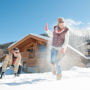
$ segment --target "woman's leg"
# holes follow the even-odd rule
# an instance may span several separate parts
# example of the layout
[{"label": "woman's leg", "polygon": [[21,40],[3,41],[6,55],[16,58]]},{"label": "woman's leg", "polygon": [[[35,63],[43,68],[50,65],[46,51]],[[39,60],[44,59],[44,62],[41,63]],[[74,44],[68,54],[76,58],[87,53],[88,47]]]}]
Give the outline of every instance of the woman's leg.
[{"label": "woman's leg", "polygon": [[60,61],[63,59],[64,55],[65,54],[60,53],[60,52],[59,50],[56,58],[57,62],[56,60],[56,68],[57,80],[60,80],[62,77],[62,70],[60,65]]},{"label": "woman's leg", "polygon": [[62,72],[61,67],[59,63],[56,63],[56,72],[57,78],[56,76],[57,80],[60,80],[62,76]]},{"label": "woman's leg", "polygon": [[53,47],[51,50],[51,62],[52,72],[55,76],[56,72],[55,65],[56,62],[57,50],[56,51]]}]

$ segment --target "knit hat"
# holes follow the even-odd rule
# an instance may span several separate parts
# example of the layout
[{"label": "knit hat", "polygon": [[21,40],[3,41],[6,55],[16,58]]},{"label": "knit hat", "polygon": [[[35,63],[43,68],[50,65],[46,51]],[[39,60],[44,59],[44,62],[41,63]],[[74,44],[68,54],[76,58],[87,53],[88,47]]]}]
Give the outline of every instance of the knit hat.
[{"label": "knit hat", "polygon": [[63,18],[59,18],[57,19],[58,25],[60,23],[64,23],[64,19]]}]

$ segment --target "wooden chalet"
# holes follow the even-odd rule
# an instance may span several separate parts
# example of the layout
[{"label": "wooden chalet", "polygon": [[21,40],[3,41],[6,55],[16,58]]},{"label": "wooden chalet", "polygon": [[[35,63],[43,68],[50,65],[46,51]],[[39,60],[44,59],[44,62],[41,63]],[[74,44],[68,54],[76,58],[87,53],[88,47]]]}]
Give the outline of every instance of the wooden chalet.
[{"label": "wooden chalet", "polygon": [[[18,47],[20,51],[22,56],[22,60],[23,70],[26,72],[41,72],[40,68],[42,67],[39,67],[40,65],[41,60],[45,61],[45,57],[44,57],[46,53],[46,48],[48,39],[47,41],[46,37],[38,35],[40,36],[37,35],[31,34],[30,34],[28,35],[19,41],[14,44],[13,44],[8,48],[10,53],[11,51],[14,47]],[[44,67],[43,65],[42,69]]]}]

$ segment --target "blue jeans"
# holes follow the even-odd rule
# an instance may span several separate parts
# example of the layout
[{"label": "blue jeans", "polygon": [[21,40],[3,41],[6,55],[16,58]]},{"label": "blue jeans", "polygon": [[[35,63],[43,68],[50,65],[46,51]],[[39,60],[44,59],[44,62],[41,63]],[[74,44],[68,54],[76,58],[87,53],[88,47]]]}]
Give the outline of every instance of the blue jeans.
[{"label": "blue jeans", "polygon": [[[55,48],[51,48],[51,64],[55,64],[55,69],[57,74],[61,74],[62,70],[61,72],[61,67],[59,63],[62,58],[63,58],[64,54],[60,53],[60,50],[56,50]],[[58,58],[58,56],[59,56],[59,57]]]}]

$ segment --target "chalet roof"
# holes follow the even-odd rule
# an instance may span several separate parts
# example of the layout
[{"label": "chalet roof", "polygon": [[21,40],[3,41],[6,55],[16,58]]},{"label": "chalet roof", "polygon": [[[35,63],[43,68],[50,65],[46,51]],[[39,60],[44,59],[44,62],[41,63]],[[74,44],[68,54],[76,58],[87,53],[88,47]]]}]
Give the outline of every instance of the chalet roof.
[{"label": "chalet roof", "polygon": [[32,36],[37,37],[34,39],[39,38],[45,40],[49,40],[49,38],[41,35],[33,34],[31,33],[26,36],[22,38],[16,42],[10,45],[8,48],[10,48],[21,41],[22,40],[28,37]]}]

